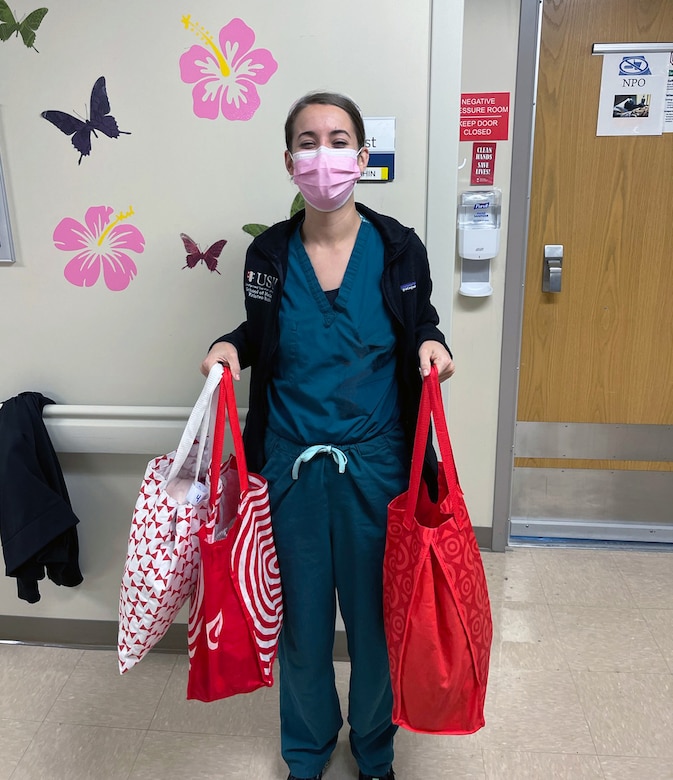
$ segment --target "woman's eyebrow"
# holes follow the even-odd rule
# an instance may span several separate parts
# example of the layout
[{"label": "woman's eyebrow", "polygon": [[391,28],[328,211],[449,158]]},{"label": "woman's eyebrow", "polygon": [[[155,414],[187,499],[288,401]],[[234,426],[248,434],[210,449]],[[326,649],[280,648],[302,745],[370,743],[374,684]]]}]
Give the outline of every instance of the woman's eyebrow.
[{"label": "woman's eyebrow", "polygon": [[[307,136],[313,138],[317,138],[318,134],[316,132],[309,130],[303,131],[298,134],[298,139]],[[343,134],[350,137],[349,131],[345,129],[336,129],[329,132],[330,137]]]}]

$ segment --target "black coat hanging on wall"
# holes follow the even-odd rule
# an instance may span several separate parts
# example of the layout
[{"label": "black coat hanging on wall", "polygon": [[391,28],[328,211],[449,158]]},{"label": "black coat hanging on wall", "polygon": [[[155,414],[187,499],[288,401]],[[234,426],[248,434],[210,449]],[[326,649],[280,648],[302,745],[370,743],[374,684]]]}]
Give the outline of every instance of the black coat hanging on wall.
[{"label": "black coat hanging on wall", "polygon": [[76,586],[83,580],[78,561],[79,549],[76,527],[79,521],[72,509],[61,467],[42,418],[43,406],[55,402],[37,392],[24,392],[4,402],[0,410],[0,532],[7,575],[17,579],[18,597],[33,604],[41,599],[37,582],[46,576],[57,585]]}]

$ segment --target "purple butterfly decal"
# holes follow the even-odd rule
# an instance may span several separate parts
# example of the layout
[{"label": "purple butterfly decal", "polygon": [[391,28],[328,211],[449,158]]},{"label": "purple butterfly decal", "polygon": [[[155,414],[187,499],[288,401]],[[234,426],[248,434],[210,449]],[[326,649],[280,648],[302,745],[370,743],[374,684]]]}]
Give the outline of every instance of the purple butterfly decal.
[{"label": "purple butterfly decal", "polygon": [[211,272],[215,271],[220,275],[220,271],[217,268],[218,259],[227,240],[219,240],[214,243],[203,253],[196,243],[187,234],[179,233],[187,253],[186,264],[183,268],[194,268],[199,261],[203,261]]},{"label": "purple butterfly decal", "polygon": [[89,120],[83,120],[61,111],[55,110],[42,111],[41,116],[53,124],[66,135],[72,135],[72,145],[80,152],[79,165],[83,156],[89,156],[91,149],[91,134],[97,137],[96,130],[111,138],[117,138],[121,134],[131,134],[128,132],[119,130],[116,120],[110,113],[110,106],[106,90],[105,77],[101,76],[95,83],[91,91]]}]

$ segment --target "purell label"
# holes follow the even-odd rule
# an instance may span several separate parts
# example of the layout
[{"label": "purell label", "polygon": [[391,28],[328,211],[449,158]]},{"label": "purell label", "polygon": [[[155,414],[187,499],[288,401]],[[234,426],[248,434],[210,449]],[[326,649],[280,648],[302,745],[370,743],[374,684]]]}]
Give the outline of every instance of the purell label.
[{"label": "purell label", "polygon": [[187,492],[186,497],[186,502],[196,506],[203,501],[208,495],[208,490],[206,486],[198,481],[194,481]]}]

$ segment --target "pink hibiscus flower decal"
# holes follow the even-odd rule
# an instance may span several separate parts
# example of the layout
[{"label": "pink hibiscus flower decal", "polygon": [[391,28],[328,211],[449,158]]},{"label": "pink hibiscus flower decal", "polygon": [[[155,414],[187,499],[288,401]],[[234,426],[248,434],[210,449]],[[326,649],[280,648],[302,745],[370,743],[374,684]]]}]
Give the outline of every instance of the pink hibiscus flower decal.
[{"label": "pink hibiscus flower decal", "polygon": [[123,249],[139,253],[144,251],[145,240],[139,229],[129,224],[119,224],[134,214],[132,206],[127,213],[121,212],[110,222],[114,210],[107,206],[93,206],[86,211],[84,224],[70,217],[64,218],[56,227],[53,234],[54,245],[60,250],[78,253],[67,263],[63,273],[69,282],[76,286],[89,287],[97,283],[102,267],[105,284],[112,291],[124,290],[136,275],[137,269],[133,260]]},{"label": "pink hibiscus flower decal", "polygon": [[279,67],[269,51],[261,48],[252,49],[255,39],[254,31],[239,18],[233,19],[219,31],[219,48],[211,34],[187,15],[182,18],[185,29],[191,29],[207,46],[194,45],[180,57],[181,78],[185,83],[194,84],[192,92],[194,113],[198,118],[217,119],[220,113],[228,120],[250,120],[261,103],[256,85],[266,84]]}]

